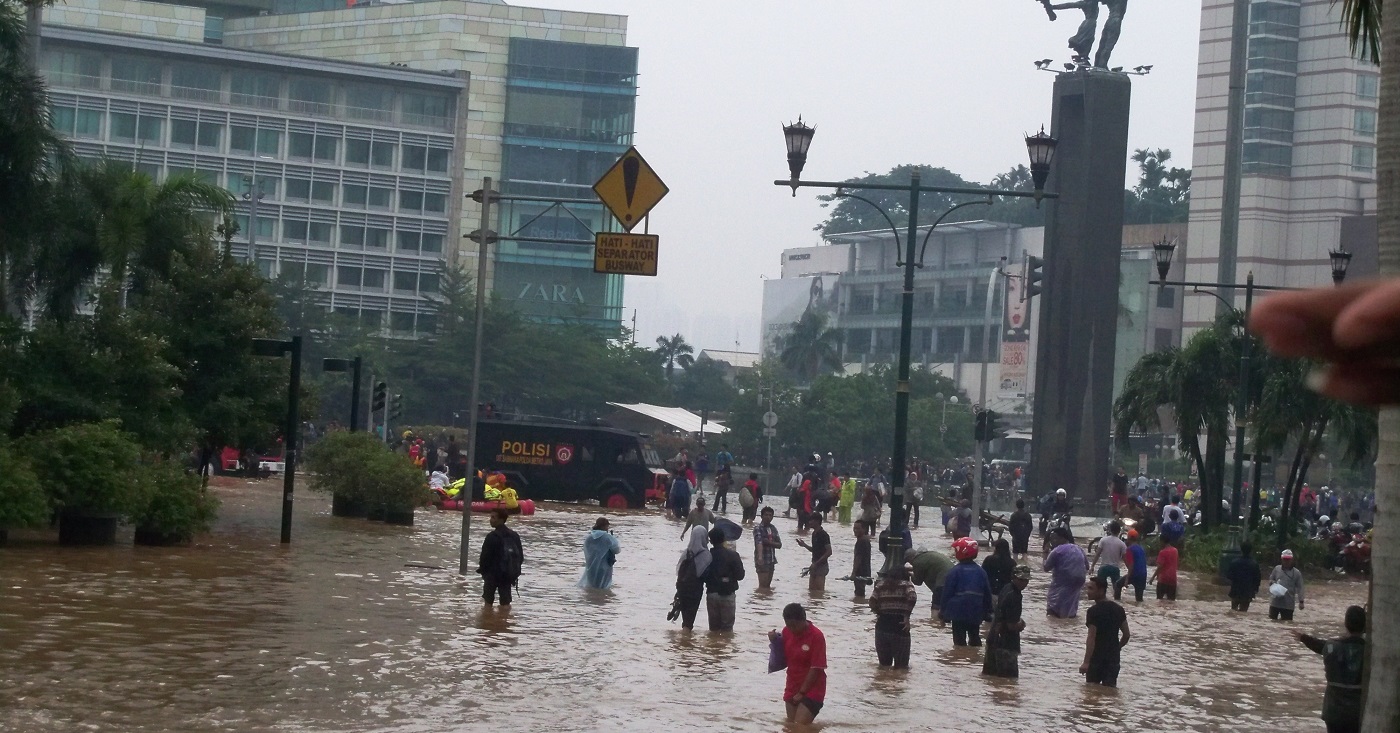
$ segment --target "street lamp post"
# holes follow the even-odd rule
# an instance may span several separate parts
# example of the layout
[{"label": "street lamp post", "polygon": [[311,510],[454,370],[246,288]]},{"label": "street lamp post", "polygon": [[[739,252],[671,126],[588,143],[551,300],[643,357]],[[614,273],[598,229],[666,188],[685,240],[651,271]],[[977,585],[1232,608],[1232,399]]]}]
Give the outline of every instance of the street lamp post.
[{"label": "street lamp post", "polygon": [[260,356],[279,357],[290,353],[290,373],[288,389],[288,409],[284,426],[284,474],[280,540],[282,544],[290,544],[294,485],[294,475],[297,453],[299,425],[299,400],[302,347],[302,337],[298,335],[288,340],[253,338],[253,353]]},{"label": "street lamp post", "polygon": [[354,432],[358,431],[360,394],[362,367],[363,358],[357,355],[354,359],[328,358],[323,359],[323,372],[350,372],[352,381],[349,432]]},{"label": "street lamp post", "polygon": [[[921,195],[927,193],[978,196],[978,200],[960,203],[950,208],[936,219],[924,238],[924,248],[936,227],[952,212],[964,206],[993,203],[996,197],[1032,198],[1038,203],[1045,198],[1057,198],[1056,194],[1043,191],[1057,141],[1044,132],[1026,136],[1025,142],[1029,153],[1034,190],[1024,191],[928,186],[923,185],[917,168],[912,174],[908,184],[893,184],[805,181],[800,179],[815,130],[799,118],[798,122],[783,127],[790,173],[790,179],[773,181],[775,185],[791,187],[794,198],[799,187],[836,189],[837,195],[864,201],[878,210],[891,225],[897,247],[899,243],[899,232],[888,213],[874,203],[845,190],[874,190],[906,192],[909,196],[907,232],[905,237],[903,261],[896,264],[904,268],[899,349],[895,395],[895,418],[891,476],[889,546],[884,571],[890,571],[903,566],[904,552],[902,534],[904,528],[903,495],[907,465],[907,437],[910,394],[911,341],[914,299],[914,269],[922,266],[922,254],[917,247],[918,214]],[[976,537],[978,512],[974,493],[973,532]]]},{"label": "street lamp post", "polygon": [[[1235,405],[1235,438],[1229,534],[1226,545],[1221,554],[1219,570],[1223,578],[1229,561],[1239,554],[1240,530],[1238,519],[1241,508],[1243,475],[1245,458],[1244,441],[1249,407],[1250,373],[1253,340],[1246,335],[1242,342],[1239,369],[1239,384]],[[1238,283],[1177,281],[1166,280],[1170,270],[1176,244],[1165,239],[1153,245],[1154,259],[1160,278],[1149,283],[1163,287],[1168,286],[1191,287],[1197,292],[1208,292],[1221,300],[1227,307],[1234,309],[1233,304],[1212,290],[1225,289],[1232,292],[1242,286]],[[1254,291],[1286,291],[1299,289],[1290,287],[1257,285],[1251,270],[1243,286],[1245,293],[1245,306],[1242,313],[1245,329],[1252,312]],[[1329,252],[1333,283],[1339,286],[1344,280],[1352,255],[1344,250],[1336,249]],[[1205,506],[1202,517],[1207,517],[1216,510],[1216,506]]]}]

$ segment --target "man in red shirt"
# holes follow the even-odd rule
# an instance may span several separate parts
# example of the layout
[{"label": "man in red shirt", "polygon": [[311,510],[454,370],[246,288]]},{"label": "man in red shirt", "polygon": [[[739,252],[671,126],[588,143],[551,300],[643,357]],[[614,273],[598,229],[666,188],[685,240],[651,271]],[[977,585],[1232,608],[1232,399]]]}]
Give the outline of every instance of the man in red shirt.
[{"label": "man in red shirt", "polygon": [[1155,583],[1157,588],[1156,595],[1159,600],[1164,598],[1173,601],[1177,600],[1177,592],[1179,557],[1179,552],[1173,543],[1165,543],[1159,551],[1156,560],[1156,568],[1150,582]]},{"label": "man in red shirt", "polygon": [[[783,696],[788,721],[810,725],[823,707],[826,689],[826,643],[823,633],[806,619],[806,611],[800,603],[790,603],[783,609],[785,628],[781,635],[787,667],[786,685]],[[770,631],[770,639],[778,638],[780,632]]]}]

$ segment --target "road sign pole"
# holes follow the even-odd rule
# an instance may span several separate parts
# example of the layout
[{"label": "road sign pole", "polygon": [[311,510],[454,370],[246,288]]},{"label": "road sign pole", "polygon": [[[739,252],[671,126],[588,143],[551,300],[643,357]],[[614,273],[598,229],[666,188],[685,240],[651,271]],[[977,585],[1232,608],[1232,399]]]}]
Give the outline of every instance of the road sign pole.
[{"label": "road sign pole", "polygon": [[484,314],[486,303],[485,287],[487,260],[490,244],[496,239],[491,231],[491,207],[494,194],[491,177],[484,177],[480,197],[482,209],[480,226],[475,299],[475,338],[473,350],[473,366],[471,374],[467,448],[467,458],[465,491],[467,495],[463,504],[459,566],[459,574],[464,575],[468,574],[471,518],[470,504],[474,497],[476,453],[480,411],[477,407],[480,395],[483,343]]}]

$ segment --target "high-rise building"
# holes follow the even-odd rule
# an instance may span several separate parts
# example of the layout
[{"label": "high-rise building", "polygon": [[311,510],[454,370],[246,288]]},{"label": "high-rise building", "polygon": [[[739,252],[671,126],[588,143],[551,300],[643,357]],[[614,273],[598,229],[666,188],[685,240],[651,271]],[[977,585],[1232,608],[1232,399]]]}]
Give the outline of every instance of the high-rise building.
[{"label": "high-rise building", "polygon": [[[1250,10],[1241,206],[1236,270],[1239,283],[1252,271],[1258,284],[1304,287],[1330,283],[1328,251],[1341,245],[1343,219],[1374,211],[1378,67],[1354,59],[1340,21],[1340,4],[1327,0],[1253,0]],[[1189,245],[1183,247],[1189,280],[1215,282],[1218,278],[1233,0],[1204,0],[1202,11]],[[1210,294],[1186,294],[1185,328],[1201,328],[1213,318],[1217,302]]]},{"label": "high-rise building", "polygon": [[[384,4],[318,0],[182,0],[160,3],[135,0],[75,0],[45,10],[45,69],[56,94],[57,116],[84,155],[122,157],[157,175],[190,169],[240,195],[239,217],[249,217],[254,177],[260,190],[256,228],[245,226],[268,273],[301,278],[323,289],[328,306],[381,321],[394,333],[429,332],[434,292],[444,265],[476,273],[476,247],[461,237],[479,226],[479,207],[462,199],[490,176],[501,191],[547,198],[592,199],[591,184],[632,144],[638,51],[625,45],[625,17],[453,0]],[[612,221],[598,204],[529,202],[504,205],[492,227],[504,236],[488,265],[487,287],[529,316],[616,325],[621,319],[622,277],[592,273],[591,232],[607,230]]]}]

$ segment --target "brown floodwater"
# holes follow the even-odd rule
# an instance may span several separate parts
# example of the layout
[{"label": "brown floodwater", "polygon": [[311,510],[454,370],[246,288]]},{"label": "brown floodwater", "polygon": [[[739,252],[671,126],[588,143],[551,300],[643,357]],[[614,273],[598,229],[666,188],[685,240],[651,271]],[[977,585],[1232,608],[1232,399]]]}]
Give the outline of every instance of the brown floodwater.
[{"label": "brown floodwater", "polygon": [[[1180,602],[1126,604],[1133,633],[1117,691],[1086,687],[1077,671],[1084,644],[1083,620],[1049,620],[1043,615],[1046,575],[1037,571],[1028,592],[1020,681],[983,678],[980,650],[952,648],[951,633],[930,619],[926,591],[921,588],[910,671],[879,669],[873,650],[873,616],[838,577],[848,572],[853,541],[848,527],[830,526],[836,550],[826,593],[812,599],[799,573],[806,553],[795,544],[794,522],[777,517],[784,539],[773,593],[758,595],[752,575],[741,585],[735,633],[684,632],[667,620],[681,527],[651,511],[609,513],[623,547],[612,592],[580,591],[581,542],[598,509],[548,504],[534,517],[512,520],[525,544],[528,565],[511,611],[482,611],[479,579],[455,575],[460,514],[421,510],[414,528],[334,518],[319,496],[299,494],[291,548],[278,545],[279,490],[272,482],[219,489],[225,503],[216,530],[187,548],[59,549],[45,533],[19,535],[0,555],[0,731],[463,731],[492,729],[610,731],[769,731],[782,729],[782,673],[766,675],[767,630],[780,626],[782,605],[800,600],[829,640],[829,693],[819,723],[825,730],[1030,731],[1321,731],[1322,661],[1288,636],[1289,628],[1336,635],[1345,606],[1364,600],[1365,585],[1349,581],[1313,582],[1295,626],[1269,623],[1262,599],[1248,616],[1231,615],[1222,590],[1183,574]],[[914,530],[915,545],[945,548],[942,529]],[[737,543],[747,565],[751,563],[751,540]],[[406,562],[442,566],[443,570],[406,567]],[[487,526],[473,524],[473,545]]]}]

